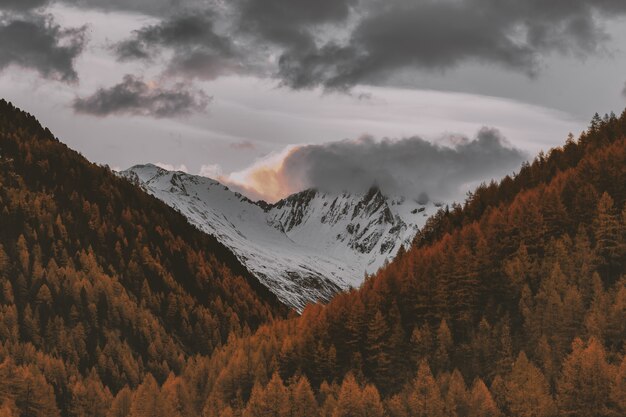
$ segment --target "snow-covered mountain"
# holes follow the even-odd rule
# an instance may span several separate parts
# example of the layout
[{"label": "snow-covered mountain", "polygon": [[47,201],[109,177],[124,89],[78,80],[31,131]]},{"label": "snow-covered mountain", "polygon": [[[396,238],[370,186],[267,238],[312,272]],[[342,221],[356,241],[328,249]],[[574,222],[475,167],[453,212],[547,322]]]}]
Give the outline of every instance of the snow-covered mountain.
[{"label": "snow-covered mountain", "polygon": [[364,195],[328,194],[311,189],[290,196],[274,204],[254,202],[214,180],[181,172],[168,171],[151,164],[134,166],[120,174],[185,215],[190,222],[202,230],[215,236],[233,251],[252,273],[284,302],[300,311],[308,302],[328,300],[339,291],[360,285],[366,274],[373,273],[394,256],[402,245],[408,246],[419,228],[436,209],[437,205],[404,198],[387,198],[375,187]]}]

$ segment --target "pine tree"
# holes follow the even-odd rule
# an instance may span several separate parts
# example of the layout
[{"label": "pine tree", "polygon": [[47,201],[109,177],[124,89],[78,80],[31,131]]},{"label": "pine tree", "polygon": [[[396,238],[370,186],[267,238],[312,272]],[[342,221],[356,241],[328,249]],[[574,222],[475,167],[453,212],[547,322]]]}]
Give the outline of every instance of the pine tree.
[{"label": "pine tree", "polygon": [[[43,417],[58,417],[60,414],[56,402],[53,389],[42,374],[33,365],[29,368],[21,366],[13,370],[11,378],[4,382],[11,384],[12,397],[22,416]],[[1,387],[0,391],[4,391]]]},{"label": "pine tree", "polygon": [[412,363],[416,366],[424,359],[428,360],[433,351],[433,345],[434,345],[432,333],[428,324],[425,324],[420,327],[416,326],[413,331],[410,339],[411,345]]},{"label": "pine tree", "polygon": [[533,263],[529,255],[525,244],[522,242],[514,256],[509,260],[504,263],[504,271],[509,281],[509,284],[511,295],[516,295],[521,293],[523,286],[526,284],[536,289],[538,285],[535,278],[535,272],[536,268]]},{"label": "pine tree", "polygon": [[94,417],[106,417],[107,411],[111,408],[112,396],[108,388],[104,387],[97,374],[93,371],[82,381],[78,381],[71,387],[72,393],[71,410],[73,414],[79,416],[88,415]]},{"label": "pine tree", "polygon": [[121,390],[119,391],[115,397],[107,414],[107,417],[125,417],[129,416],[131,411],[132,397],[132,391],[126,386]]},{"label": "pine tree", "polygon": [[469,410],[469,395],[462,375],[456,368],[452,373],[448,382],[448,386],[447,393],[445,397],[445,408],[448,416],[457,417],[467,417]]},{"label": "pine tree", "polygon": [[282,380],[276,371],[267,385],[264,389],[257,385],[253,389],[252,394],[245,413],[246,417],[286,417],[289,410],[289,394]]},{"label": "pine tree", "polygon": [[612,407],[617,415],[626,415],[626,355],[623,356],[620,364],[615,373],[615,375],[611,390],[610,396]]},{"label": "pine tree", "polygon": [[500,412],[491,394],[488,389],[480,378],[479,378],[474,381],[469,397],[469,407],[468,417],[496,417],[500,416]]},{"label": "pine tree", "polygon": [[16,244],[16,248],[18,256],[21,269],[24,274],[28,275],[30,271],[30,254],[26,240],[23,234],[19,236]]},{"label": "pine tree", "polygon": [[386,410],[389,417],[410,417],[408,413],[406,403],[400,395],[395,395],[386,402]]},{"label": "pine tree", "polygon": [[368,326],[366,350],[366,373],[376,385],[385,387],[388,386],[390,379],[390,360],[387,343],[389,330],[388,326],[381,312],[377,311],[370,322]]},{"label": "pine tree", "polygon": [[380,395],[377,389],[374,385],[368,385],[362,390],[363,417],[384,417],[384,410],[383,405],[380,398]]},{"label": "pine tree", "polygon": [[602,195],[598,203],[596,217],[594,223],[595,239],[596,243],[595,250],[597,257],[600,262],[599,269],[610,282],[616,278],[620,265],[619,263],[624,253],[624,242],[622,241],[621,228],[619,216],[614,207],[614,202],[610,195],[605,192]]},{"label": "pine tree", "polygon": [[355,417],[364,415],[364,407],[361,390],[353,375],[349,373],[344,379],[340,390],[335,409],[331,417]]},{"label": "pine tree", "polygon": [[512,415],[520,417],[548,417],[555,416],[557,411],[554,403],[550,395],[548,383],[541,371],[528,360],[524,352],[521,352],[513,366],[511,373],[507,376],[505,383],[507,408]]},{"label": "pine tree", "polygon": [[438,329],[436,338],[437,340],[437,344],[434,356],[434,361],[436,365],[436,369],[443,370],[448,370],[450,366],[450,354],[453,344],[452,334],[446,320],[442,320]]},{"label": "pine tree", "polygon": [[367,324],[364,322],[365,314],[365,307],[358,296],[354,303],[350,308],[345,326],[346,332],[345,336],[347,345],[352,352],[358,351],[363,341],[363,335]]},{"label": "pine tree", "polygon": [[568,356],[563,364],[561,377],[557,384],[558,402],[561,415],[569,417],[607,417],[612,415],[610,403],[611,386],[613,382],[613,369],[606,361],[604,348],[597,339],[591,338],[586,347],[580,339],[576,339],[572,345],[572,353]]},{"label": "pine tree", "polygon": [[490,387],[490,391],[495,402],[499,410],[505,415],[509,415],[508,410],[506,390],[506,383],[503,377],[499,375],[496,375],[492,382]]},{"label": "pine tree", "polygon": [[290,410],[288,414],[289,417],[317,417],[319,414],[318,405],[309,382],[306,377],[302,376],[298,378],[296,383],[291,385],[291,393]]},{"label": "pine tree", "polygon": [[325,381],[320,385],[319,392],[319,404],[321,404],[319,411],[321,417],[332,417],[333,414],[337,405],[338,394],[340,387],[334,382],[331,386]]},{"label": "pine tree", "polygon": [[162,397],[158,384],[151,374],[147,374],[142,383],[138,387],[133,396],[132,401],[130,417],[180,417],[173,404]]},{"label": "pine tree", "polygon": [[186,383],[182,378],[174,376],[171,372],[161,388],[161,393],[162,399],[172,406],[181,417],[192,417],[196,414],[194,409],[189,390]]},{"label": "pine tree", "polygon": [[7,271],[9,264],[9,258],[4,249],[3,245],[1,243],[0,246],[0,276],[4,276],[7,274],[8,270]]},{"label": "pine tree", "polygon": [[445,414],[445,405],[438,386],[432,374],[429,366],[426,361],[422,361],[419,365],[417,375],[413,383],[407,402],[409,414],[416,417],[443,417]]}]

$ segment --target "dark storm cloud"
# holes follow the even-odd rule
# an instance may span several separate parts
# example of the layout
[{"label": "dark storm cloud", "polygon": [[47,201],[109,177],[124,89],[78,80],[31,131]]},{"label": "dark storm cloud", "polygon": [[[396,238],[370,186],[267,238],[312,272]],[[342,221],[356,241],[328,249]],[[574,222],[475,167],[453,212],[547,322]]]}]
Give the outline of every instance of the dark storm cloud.
[{"label": "dark storm cloud", "polygon": [[78,76],[74,67],[74,62],[78,55],[82,52],[85,40],[85,29],[64,29],[59,26],[49,17],[36,14],[18,14],[0,16],[0,71],[11,65],[14,65],[37,71],[45,78],[69,82],[77,81]]},{"label": "dark storm cloud", "polygon": [[225,74],[244,72],[231,39],[215,32],[214,16],[208,13],[196,13],[175,16],[162,21],[158,24],[145,27],[135,32],[131,38],[115,46],[115,52],[120,60],[142,59],[147,60],[153,59],[166,49],[174,52],[166,71],[171,74],[177,74],[204,79],[213,79]]},{"label": "dark storm cloud", "polygon": [[[159,24],[146,27],[138,31],[129,39],[116,47],[117,56],[122,60],[154,58],[166,48],[175,52],[168,66],[166,73],[204,79],[213,79],[221,75],[250,73],[262,76],[271,75],[276,69],[267,70],[267,56],[273,48],[295,50],[309,50],[315,46],[313,26],[340,22],[346,19],[354,0],[321,0],[313,2],[306,0],[236,0],[228,4],[229,12],[220,14],[213,10],[209,13],[186,12],[186,14],[165,17]],[[215,29],[215,19],[229,20],[220,34]],[[196,3],[182,1],[181,7],[193,7]]]},{"label": "dark storm cloud", "polygon": [[198,6],[204,3],[208,3],[204,0],[57,0],[76,7],[85,8],[108,11],[118,11],[135,12],[153,16],[166,16],[171,14],[172,10],[177,10],[192,6]]},{"label": "dark storm cloud", "polygon": [[192,48],[196,46],[201,46],[218,53],[229,55],[231,51],[231,42],[226,38],[214,33],[214,26],[211,14],[195,14],[191,15],[179,15],[155,25],[151,25],[136,31],[132,38],[119,44],[115,49],[121,59],[138,58],[144,59],[151,57],[160,49],[165,47],[174,48]]},{"label": "dark storm cloud", "polygon": [[45,6],[49,4],[51,0],[0,0],[0,10],[23,11],[31,10]]},{"label": "dark storm cloud", "polygon": [[393,1],[368,14],[353,31],[348,42],[340,45],[331,43],[305,50],[286,51],[281,58],[279,72],[284,83],[294,88],[307,88],[319,85],[337,89],[348,88],[359,82],[376,83],[386,79],[396,71],[409,68],[432,70],[444,70],[469,62],[477,62],[495,64],[533,76],[541,69],[541,58],[553,52],[583,56],[599,51],[603,42],[607,37],[603,30],[600,17],[626,13],[626,2],[615,0],[597,1],[585,0],[465,0],[461,1]]},{"label": "dark storm cloud", "polygon": [[520,150],[510,147],[498,131],[490,128],[482,128],[473,140],[463,136],[449,136],[444,138],[445,145],[434,144],[419,137],[413,137],[397,140],[386,139],[379,141],[369,137],[317,145],[299,146],[292,149],[278,161],[272,160],[255,166],[243,175],[245,183],[230,182],[234,186],[252,184],[259,195],[274,197],[282,196],[311,187],[330,192],[364,192],[374,185],[379,186],[384,193],[423,200],[427,195],[432,199],[446,201],[463,198],[466,191],[480,181],[498,178],[517,169],[527,156]]},{"label": "dark storm cloud", "polygon": [[237,3],[240,7],[239,26],[243,31],[260,36],[269,41],[291,48],[309,48],[314,44],[312,26],[320,24],[336,23],[345,21],[349,14],[351,6],[357,3],[357,0],[319,0],[315,1],[305,0],[242,0]]},{"label": "dark storm cloud", "polygon": [[195,113],[205,111],[210,99],[204,92],[191,90],[184,84],[176,84],[170,89],[146,83],[140,78],[130,75],[126,75],[121,83],[109,88],[101,88],[89,97],[75,99],[73,107],[76,112],[103,117],[115,114],[137,115],[158,118],[185,116]]},{"label": "dark storm cloud", "polygon": [[[133,38],[118,47],[120,58],[144,59],[153,56],[163,48],[175,50],[175,58],[169,63],[168,73],[211,79],[224,74],[246,72],[264,76],[269,73],[265,65],[251,65],[254,60],[263,61],[275,54],[278,58],[278,66],[269,71],[285,85],[296,89],[323,86],[328,89],[347,89],[357,83],[384,84],[399,71],[410,69],[441,71],[468,63],[496,65],[532,76],[541,72],[543,59],[553,53],[567,54],[581,57],[600,52],[607,38],[602,26],[606,20],[626,13],[626,1],[616,0],[318,0],[234,0],[230,2],[205,3],[211,14],[191,14],[187,17],[163,16],[162,24],[147,27],[137,32]],[[141,0],[111,2],[108,7],[145,8],[146,12],[153,9],[152,3]],[[194,0],[178,0],[176,10],[195,10],[203,7],[201,2]],[[257,53],[265,59],[249,58],[250,51]],[[215,18],[221,22],[220,31],[215,30]],[[169,0],[160,0],[161,10]]]}]

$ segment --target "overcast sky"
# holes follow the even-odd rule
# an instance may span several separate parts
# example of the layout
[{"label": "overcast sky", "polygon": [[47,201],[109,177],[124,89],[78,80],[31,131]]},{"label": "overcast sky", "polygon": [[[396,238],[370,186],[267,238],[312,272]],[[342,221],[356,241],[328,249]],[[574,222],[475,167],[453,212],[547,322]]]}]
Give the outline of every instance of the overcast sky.
[{"label": "overcast sky", "polygon": [[35,115],[66,143],[92,160],[121,169],[148,162],[217,178],[256,198],[276,199],[309,186],[357,191],[376,182],[389,192],[415,195],[423,191],[442,199],[459,199],[474,184],[515,171],[522,160],[564,142],[568,132],[579,133],[594,113],[621,112],[626,104],[626,2],[620,0],[155,0],[0,0],[0,95]]}]

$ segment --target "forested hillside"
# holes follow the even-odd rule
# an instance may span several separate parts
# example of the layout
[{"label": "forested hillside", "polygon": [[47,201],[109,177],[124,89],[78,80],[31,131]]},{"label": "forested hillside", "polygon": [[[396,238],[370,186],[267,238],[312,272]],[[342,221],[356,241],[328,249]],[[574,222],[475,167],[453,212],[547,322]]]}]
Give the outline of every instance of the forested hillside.
[{"label": "forested hillside", "polygon": [[238,415],[409,416],[626,416],[626,275],[626,112],[620,117],[594,118],[588,131],[577,140],[570,137],[565,146],[541,155],[514,177],[478,189],[464,205],[444,210],[432,219],[413,245],[386,268],[367,280],[361,289],[337,296],[328,306],[310,306],[299,319],[262,327],[256,335],[230,343],[211,358],[205,415]]},{"label": "forested hillside", "polygon": [[248,334],[261,324],[286,315],[287,309],[240,265],[233,254],[215,240],[192,227],[180,214],[116,176],[108,169],[92,164],[57,140],[31,116],[1,100],[0,116],[0,415],[44,416],[65,415],[103,415],[109,410],[113,396],[126,387],[136,387],[146,379],[164,383],[170,375],[180,375],[193,365],[188,362],[193,355],[208,355],[232,337]]},{"label": "forested hillside", "polygon": [[588,132],[526,165],[518,175],[478,189],[464,205],[442,210],[407,249],[359,289],[339,295],[327,305],[309,305],[301,317],[281,318],[286,312],[240,268],[231,254],[213,240],[189,226],[181,216],[60,144],[31,117],[3,102],[0,107],[0,279],[0,415],[50,416],[277,416],[371,417],[626,416],[626,112],[620,117],[594,118]]}]

